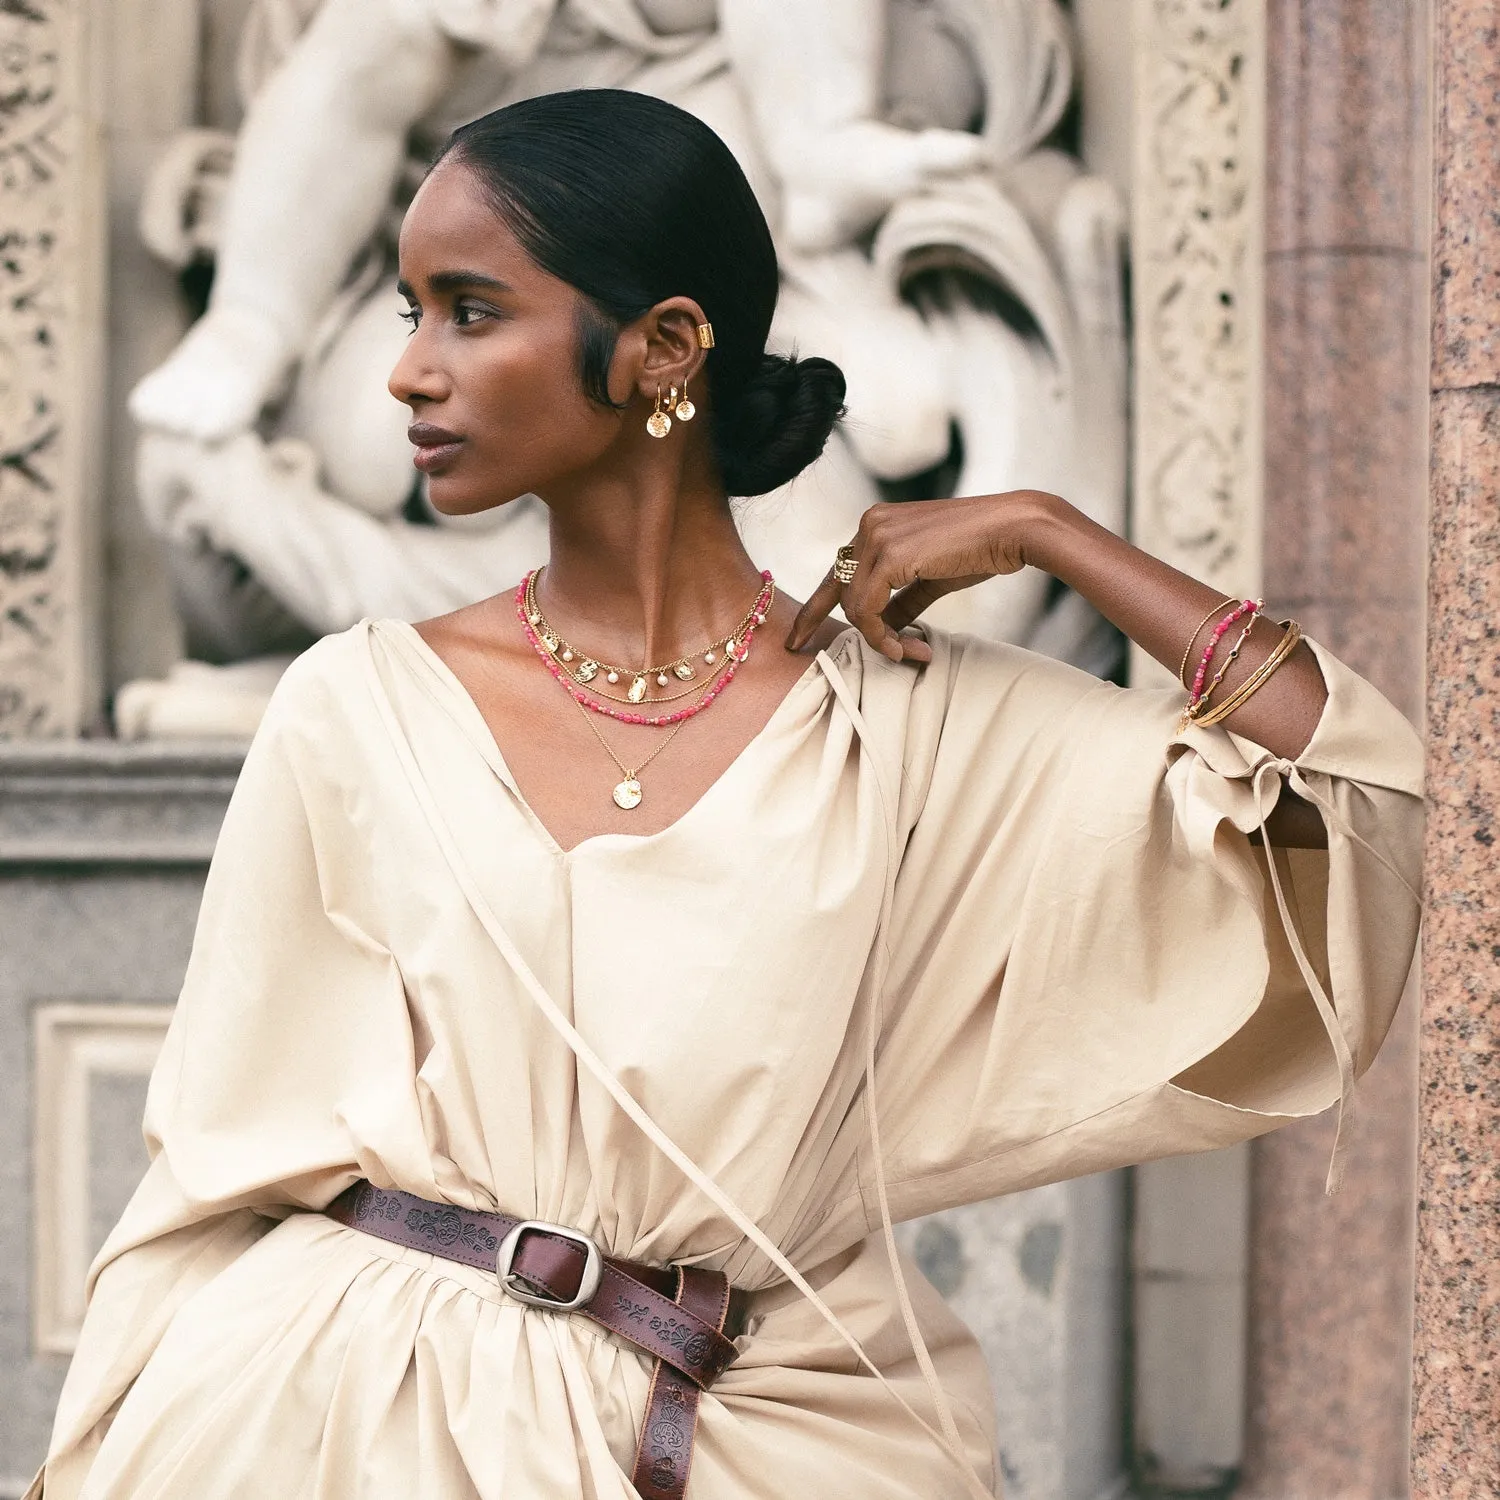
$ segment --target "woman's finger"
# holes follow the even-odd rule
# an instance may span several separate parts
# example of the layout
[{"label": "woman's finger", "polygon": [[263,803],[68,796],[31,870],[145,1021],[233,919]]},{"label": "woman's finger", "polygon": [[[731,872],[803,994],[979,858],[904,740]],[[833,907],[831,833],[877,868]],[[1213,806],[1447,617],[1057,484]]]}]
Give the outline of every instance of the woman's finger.
[{"label": "woman's finger", "polygon": [[803,605],[793,622],[786,639],[786,648],[793,651],[801,649],[840,602],[841,588],[831,568],[818,587]]},{"label": "woman's finger", "polygon": [[912,624],[935,602],[961,586],[957,581],[918,579],[896,592],[882,613],[889,628],[899,632]]},{"label": "woman's finger", "polygon": [[873,572],[867,565],[861,568],[861,576],[857,576],[843,591],[843,611],[850,624],[859,630],[871,647],[894,660],[901,660],[899,640],[886,626],[879,614],[891,591],[880,586]]},{"label": "woman's finger", "polygon": [[878,546],[871,549],[851,584],[844,591],[844,611],[846,616],[861,632],[873,647],[893,661],[899,662],[907,657],[906,645],[896,630],[891,628],[884,617],[893,592],[911,582],[914,571],[891,550]]},{"label": "woman's finger", "polygon": [[894,591],[903,590],[916,579],[911,566],[896,559],[896,549],[882,545],[878,536],[873,536],[868,515],[848,549],[853,568],[849,582],[840,581],[836,562],[795,617],[786,639],[787,650],[801,650],[835,608],[841,606],[846,619],[863,635],[871,647],[893,661],[911,660],[925,662],[931,659],[930,647],[918,636],[905,637],[900,634],[901,625],[892,625],[888,613]]},{"label": "woman's finger", "polygon": [[932,662],[933,654],[931,645],[919,635],[914,633],[909,635],[903,633],[899,638],[902,644],[904,660],[924,664]]}]

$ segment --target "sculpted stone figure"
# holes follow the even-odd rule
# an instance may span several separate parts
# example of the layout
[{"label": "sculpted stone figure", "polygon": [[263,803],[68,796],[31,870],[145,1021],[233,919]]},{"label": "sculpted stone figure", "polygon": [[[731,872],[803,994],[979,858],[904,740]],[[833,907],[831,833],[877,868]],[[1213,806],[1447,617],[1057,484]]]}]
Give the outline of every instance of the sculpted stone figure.
[{"label": "sculpted stone figure", "polygon": [[[1046,0],[254,0],[240,52],[247,116],[236,140],[196,131],[165,160],[142,213],[148,241],[177,261],[211,249],[217,265],[208,311],[131,399],[142,432],[138,486],[151,523],[171,543],[190,636],[216,661],[262,658],[219,680],[194,664],[167,683],[128,684],[116,704],[122,734],[243,732],[276,668],[274,653],[372,614],[422,618],[495,591],[545,551],[537,504],[517,501],[474,527],[437,518],[414,489],[404,410],[385,389],[406,330],[397,317],[391,233],[424,160],[455,125],[513,99],[561,88],[613,85],[655,94],[696,112],[732,145],[775,227],[785,282],[775,338],[836,359],[848,377],[849,418],[822,463],[787,492],[747,502],[739,519],[753,550],[797,594],[808,593],[867,506],[882,497],[985,492],[1027,486],[1065,492],[1112,530],[1123,529],[1125,441],[1119,210],[1111,189],[1045,141],[1070,99],[1071,69],[1064,15]],[[1100,670],[1108,667],[1115,641],[1086,607],[1030,569],[945,600],[939,623],[1011,639]]]}]

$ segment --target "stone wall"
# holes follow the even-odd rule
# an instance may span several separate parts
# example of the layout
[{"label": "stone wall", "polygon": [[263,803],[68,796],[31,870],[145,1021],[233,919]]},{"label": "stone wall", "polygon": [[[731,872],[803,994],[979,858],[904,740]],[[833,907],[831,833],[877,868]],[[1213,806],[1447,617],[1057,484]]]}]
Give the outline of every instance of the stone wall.
[{"label": "stone wall", "polygon": [[0,1225],[0,1496],[19,1495],[43,1453],[82,1305],[83,1274],[144,1168],[140,1121],[146,1079],[185,968],[207,860],[239,765],[240,748],[188,751],[87,745],[0,746],[0,1051],[11,1083],[0,1093],[0,1188],[9,1204],[31,1206]]},{"label": "stone wall", "polygon": [[[1428,7],[1423,0],[1270,0],[1268,35],[1269,126],[1266,267],[1266,594],[1279,615],[1290,615],[1419,721],[1422,695],[1423,546],[1426,523],[1426,228],[1428,177]],[[1412,986],[1378,1060],[1359,1085],[1359,1116],[1343,1188],[1333,1199],[1323,1193],[1335,1122],[1328,1116],[1268,1136],[1253,1146],[1253,1234],[1245,1500],[1338,1496],[1348,1500],[1395,1500],[1406,1493],[1412,1266],[1415,1212],[1416,992]]]},{"label": "stone wall", "polygon": [[1500,607],[1500,226],[1500,134],[1496,128],[1496,100],[1500,95],[1500,6],[1493,0],[1434,0],[1435,159],[1431,305],[1432,503],[1428,616],[1429,823],[1421,1055],[1421,1147],[1418,1231],[1412,1489],[1416,1500],[1481,1500],[1500,1491],[1500,1410],[1495,1375],[1500,1336],[1500,1301],[1493,1292],[1500,1194],[1500,888]]}]

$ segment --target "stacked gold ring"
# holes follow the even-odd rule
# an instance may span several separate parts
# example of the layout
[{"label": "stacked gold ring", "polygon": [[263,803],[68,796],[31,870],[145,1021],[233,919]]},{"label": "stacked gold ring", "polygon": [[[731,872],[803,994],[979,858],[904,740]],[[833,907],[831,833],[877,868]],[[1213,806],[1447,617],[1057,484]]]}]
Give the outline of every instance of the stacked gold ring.
[{"label": "stacked gold ring", "polygon": [[834,578],[842,585],[847,585],[853,581],[860,563],[854,556],[854,548],[851,544],[840,547],[832,570]]}]

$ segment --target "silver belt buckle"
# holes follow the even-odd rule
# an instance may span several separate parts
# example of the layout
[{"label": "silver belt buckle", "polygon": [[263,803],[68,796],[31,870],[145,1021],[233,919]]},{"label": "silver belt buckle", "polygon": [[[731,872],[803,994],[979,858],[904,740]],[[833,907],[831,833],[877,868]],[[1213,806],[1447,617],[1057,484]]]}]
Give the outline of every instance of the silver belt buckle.
[{"label": "silver belt buckle", "polygon": [[[510,1295],[525,1304],[554,1312],[571,1312],[581,1308],[590,1302],[599,1289],[603,1271],[603,1256],[597,1245],[588,1235],[569,1227],[544,1221],[521,1221],[502,1240],[497,1253],[496,1272],[500,1285]],[[585,1262],[578,1292],[572,1300],[562,1301],[534,1291],[523,1283],[513,1269],[513,1263],[523,1237],[530,1232],[542,1233],[568,1240],[580,1246],[585,1251]]]}]

